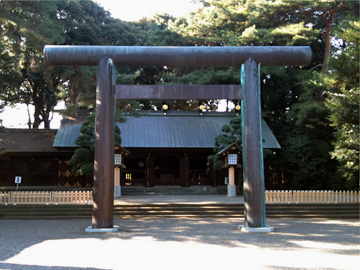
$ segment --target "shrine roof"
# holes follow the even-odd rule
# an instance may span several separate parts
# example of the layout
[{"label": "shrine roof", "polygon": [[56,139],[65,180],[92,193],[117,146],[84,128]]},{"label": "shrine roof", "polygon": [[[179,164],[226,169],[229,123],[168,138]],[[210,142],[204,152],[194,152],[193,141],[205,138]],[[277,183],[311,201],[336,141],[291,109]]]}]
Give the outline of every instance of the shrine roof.
[{"label": "shrine roof", "polygon": [[58,130],[40,129],[3,129],[0,133],[0,139],[3,140],[3,144],[0,145],[0,148],[4,148],[6,153],[8,152],[17,153],[33,152],[34,153],[59,152],[53,145],[57,131]]},{"label": "shrine roof", "polygon": [[[122,140],[122,147],[129,148],[214,148],[215,137],[222,134],[221,128],[226,124],[229,124],[230,120],[237,115],[231,112],[206,112],[202,113],[195,111],[168,111],[165,116],[161,110],[156,112],[150,112],[145,115],[139,117],[133,116],[123,116],[127,120],[123,123],[117,122],[116,124],[120,127]],[[75,117],[63,119],[55,140],[53,146],[57,148],[70,147],[76,147],[75,141],[80,134],[80,129],[88,114],[79,114]],[[266,122],[262,118],[263,148],[281,148],[278,142]]]}]

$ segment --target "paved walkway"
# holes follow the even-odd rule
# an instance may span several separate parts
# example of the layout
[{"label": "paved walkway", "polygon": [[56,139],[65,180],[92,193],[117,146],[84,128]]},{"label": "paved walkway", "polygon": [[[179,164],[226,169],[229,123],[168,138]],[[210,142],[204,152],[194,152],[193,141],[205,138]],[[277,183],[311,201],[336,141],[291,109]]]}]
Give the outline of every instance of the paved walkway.
[{"label": "paved walkway", "polygon": [[[147,269],[166,270],[203,269],[207,270],[232,269],[358,269],[360,263],[359,220],[293,219],[267,219],[268,225],[274,227],[275,232],[266,234],[251,234],[242,232],[237,229],[238,225],[244,224],[244,219],[174,218],[135,218],[129,219],[114,220],[114,225],[118,225],[120,230],[113,233],[85,233],[85,228],[91,225],[91,220],[0,220],[0,269],[42,270],[55,269],[68,269],[72,270],[83,269],[113,269],[142,270]],[[243,203],[243,197],[230,198],[223,195],[206,195],[200,196],[178,195],[138,195],[134,196],[125,196],[116,199],[115,204],[149,203]]]},{"label": "paved walkway", "polygon": [[228,197],[225,195],[124,195],[115,199],[114,204],[118,205],[123,204],[131,204],[138,203],[144,204],[151,203],[155,204],[174,203],[204,204],[209,203],[219,203],[224,204],[243,203],[244,201],[243,196],[232,197]]}]

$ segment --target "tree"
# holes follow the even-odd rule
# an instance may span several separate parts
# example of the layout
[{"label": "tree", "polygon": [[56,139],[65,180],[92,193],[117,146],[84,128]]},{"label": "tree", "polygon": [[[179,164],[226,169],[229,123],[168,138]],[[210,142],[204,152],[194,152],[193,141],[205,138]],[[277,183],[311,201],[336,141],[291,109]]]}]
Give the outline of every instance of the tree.
[{"label": "tree", "polygon": [[135,26],[110,17],[110,13],[90,0],[78,1],[0,1],[0,35],[1,39],[0,46],[5,51],[1,54],[0,73],[0,107],[9,104],[21,103],[35,106],[33,123],[29,120],[29,128],[38,128],[43,121],[45,128],[49,128],[54,108],[59,100],[65,100],[71,111],[76,112],[77,106],[95,105],[95,87],[96,83],[95,68],[89,67],[46,67],[43,62],[43,49],[45,45],[63,45],[67,44],[76,45],[136,45]]},{"label": "tree", "polygon": [[24,103],[28,105],[33,104],[35,108],[33,128],[38,128],[41,122],[45,122],[45,127],[49,129],[49,125],[53,108],[56,104],[56,94],[59,83],[59,79],[56,73],[52,73],[50,69],[45,69],[43,64],[42,53],[45,44],[55,44],[62,41],[61,32],[61,27],[56,22],[57,7],[50,2],[20,1],[1,1],[1,24],[4,37],[2,40],[7,45],[6,52],[10,55],[16,55],[11,72],[19,74],[14,84],[8,84],[5,90],[8,96],[4,97],[6,103]]},{"label": "tree", "polygon": [[[65,40],[62,44],[77,45],[114,45],[118,46],[125,45],[136,45],[137,39],[135,34],[138,30],[134,24],[118,20],[111,17],[109,13],[93,1],[87,0],[82,1],[57,1],[58,9],[58,16],[59,24],[63,26],[62,32]],[[62,86],[60,98],[66,100],[67,109],[63,114],[71,115],[75,114],[78,108],[82,109],[95,106],[96,72],[96,67],[66,67],[62,75]],[[116,68],[119,70],[129,72],[129,68]]]},{"label": "tree", "polygon": [[[75,142],[76,145],[80,147],[75,150],[73,157],[69,160],[69,164],[71,167],[73,173],[77,173],[81,175],[85,175],[90,176],[94,174],[94,164],[95,142],[95,113],[89,115],[83,124],[80,130],[81,133]],[[115,124],[115,137],[114,148],[115,146],[115,142],[121,145],[121,139],[120,135],[121,133],[119,127]]]},{"label": "tree", "polygon": [[332,158],[338,160],[340,165],[339,167],[346,180],[346,188],[358,188],[359,172],[360,137],[359,134],[359,116],[360,98],[359,73],[360,67],[359,62],[360,52],[359,50],[360,46],[359,41],[360,21],[350,23],[349,27],[345,29],[340,29],[339,35],[342,39],[344,49],[335,57],[330,60],[329,67],[329,72],[327,76],[326,81],[330,87],[330,91],[328,91],[329,99],[326,100],[326,106],[329,110],[329,118],[331,125],[335,130],[334,150],[331,152]]},{"label": "tree", "polygon": [[327,161],[316,154],[316,147],[308,136],[304,134],[298,134],[295,136],[289,137],[284,147],[286,147],[285,154],[286,159],[290,165],[290,171],[292,175],[291,185],[293,189],[297,190],[300,189],[307,189],[314,190],[319,189],[324,186],[323,179],[322,175],[326,174],[326,170],[324,166],[321,166]]},{"label": "tree", "polygon": [[[18,60],[18,56],[15,54],[11,54],[11,51],[14,45],[10,39],[6,39],[9,31],[6,31],[6,28],[0,28],[0,52],[1,50],[0,59],[0,114],[6,105],[11,105],[16,101],[16,97],[12,94],[11,89],[20,87],[19,77],[21,76],[19,68],[17,66]],[[0,16],[0,24],[5,24],[4,20]]]},{"label": "tree", "polygon": [[213,150],[214,154],[209,156],[208,159],[213,165],[214,170],[222,169],[225,164],[223,158],[216,154],[230,145],[235,142],[236,143],[240,146],[242,145],[242,131],[241,133],[242,127],[241,128],[242,124],[241,116],[236,116],[230,121],[229,125],[224,125],[220,130],[224,133],[219,135],[215,138],[215,146]]}]

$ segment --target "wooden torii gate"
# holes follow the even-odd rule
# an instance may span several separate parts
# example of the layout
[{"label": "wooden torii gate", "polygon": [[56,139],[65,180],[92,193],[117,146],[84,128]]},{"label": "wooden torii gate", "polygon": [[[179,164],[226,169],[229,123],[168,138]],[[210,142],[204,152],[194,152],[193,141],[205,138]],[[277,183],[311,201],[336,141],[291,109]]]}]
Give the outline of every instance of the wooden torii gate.
[{"label": "wooden torii gate", "polygon": [[[267,66],[304,66],[310,63],[312,56],[310,47],[297,46],[225,47],[157,47],[135,46],[45,46],[44,53],[46,65],[97,66],[96,112],[95,149],[92,226],[85,230],[90,231],[116,231],[117,227],[113,225],[114,177],[114,138],[115,108],[114,95],[118,99],[147,99],[151,100],[160,99],[242,99],[242,115],[244,194],[245,224],[241,229],[250,232],[266,232],[274,230],[266,225],[265,196],[261,123],[260,88],[260,65]],[[115,72],[114,65],[125,66],[236,66],[241,67],[241,86],[218,86],[214,87],[204,86],[131,86],[115,85]]]}]

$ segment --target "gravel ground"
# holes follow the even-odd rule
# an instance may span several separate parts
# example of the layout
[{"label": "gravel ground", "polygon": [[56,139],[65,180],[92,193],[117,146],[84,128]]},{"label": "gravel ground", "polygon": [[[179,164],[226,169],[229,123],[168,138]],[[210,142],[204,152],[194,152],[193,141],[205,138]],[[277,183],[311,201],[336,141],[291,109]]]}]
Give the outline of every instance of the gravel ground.
[{"label": "gravel ground", "polygon": [[252,234],[239,231],[236,226],[244,223],[243,219],[161,218],[144,218],[140,219],[127,219],[115,220],[114,225],[119,225],[119,231],[114,233],[85,233],[85,228],[91,224],[91,220],[0,220],[0,269],[33,269],[37,270],[56,269],[162,269],[168,270],[179,269],[273,269],[359,269],[360,262],[359,227],[359,220],[293,219],[267,219],[268,225],[274,227],[275,232],[266,234]]}]

